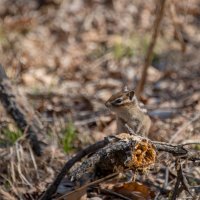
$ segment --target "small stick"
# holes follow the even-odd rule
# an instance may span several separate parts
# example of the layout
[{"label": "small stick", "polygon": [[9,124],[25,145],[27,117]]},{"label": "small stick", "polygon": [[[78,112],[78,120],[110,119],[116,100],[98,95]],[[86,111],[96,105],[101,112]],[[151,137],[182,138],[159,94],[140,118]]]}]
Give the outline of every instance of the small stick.
[{"label": "small stick", "polygon": [[193,196],[190,191],[189,189],[189,185],[187,180],[183,173],[181,161],[180,163],[180,159],[178,159],[176,165],[177,163],[177,178],[173,194],[172,195],[171,200],[176,200],[176,198],[180,193],[182,189],[186,191],[193,197]]},{"label": "small stick", "polygon": [[159,12],[158,10],[157,15],[154,24],[154,29],[151,40],[145,59],[144,65],[143,65],[141,78],[136,89],[136,95],[140,100],[141,94],[143,91],[146,80],[147,75],[147,71],[149,66],[152,59],[153,50],[156,43],[157,38],[158,36],[160,24],[163,17],[164,13],[165,4],[166,0],[161,0],[157,1],[160,2],[159,8]]},{"label": "small stick", "polygon": [[[177,171],[177,178],[173,193],[171,199],[172,200],[176,200],[176,198],[178,195],[180,191],[181,178],[181,174],[179,173],[181,173],[180,169],[181,171],[180,163],[177,163],[178,166],[176,167],[178,168]],[[179,162],[178,160],[177,162]]]},{"label": "small stick", "polygon": [[169,170],[166,166],[165,171],[165,181],[163,185],[163,188],[167,188],[168,183],[169,179]]}]

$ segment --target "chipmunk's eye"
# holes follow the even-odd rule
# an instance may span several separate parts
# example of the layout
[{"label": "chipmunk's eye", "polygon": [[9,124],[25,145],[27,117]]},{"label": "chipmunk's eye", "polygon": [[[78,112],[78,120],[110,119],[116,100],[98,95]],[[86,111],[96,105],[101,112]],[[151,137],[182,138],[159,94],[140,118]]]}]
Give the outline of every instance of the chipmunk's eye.
[{"label": "chipmunk's eye", "polygon": [[122,103],[122,98],[117,98],[119,99],[116,99],[113,103],[118,105]]}]

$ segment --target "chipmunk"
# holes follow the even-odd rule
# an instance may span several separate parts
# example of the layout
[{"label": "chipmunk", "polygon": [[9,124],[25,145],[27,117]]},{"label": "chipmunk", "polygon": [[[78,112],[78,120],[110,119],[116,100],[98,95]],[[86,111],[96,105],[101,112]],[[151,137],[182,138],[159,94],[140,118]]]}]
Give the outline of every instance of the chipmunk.
[{"label": "chipmunk", "polygon": [[147,136],[148,135],[151,124],[151,120],[144,109],[141,108],[138,101],[134,91],[132,90],[128,90],[127,88],[120,92],[114,94],[107,100],[105,104],[107,108],[108,108],[115,113],[116,113],[117,121],[117,133],[123,133],[123,132],[127,133],[129,132],[127,126],[126,128],[126,124],[135,134],[143,136]]}]

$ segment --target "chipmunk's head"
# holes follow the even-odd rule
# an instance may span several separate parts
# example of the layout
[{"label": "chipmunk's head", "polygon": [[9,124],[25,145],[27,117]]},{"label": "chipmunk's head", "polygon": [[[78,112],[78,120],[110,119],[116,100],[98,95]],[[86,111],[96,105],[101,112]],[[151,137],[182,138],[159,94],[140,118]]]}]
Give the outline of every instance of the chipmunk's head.
[{"label": "chipmunk's head", "polygon": [[124,108],[127,108],[131,106],[137,106],[137,98],[136,98],[134,90],[128,90],[126,89],[122,91],[112,95],[106,102],[105,104],[107,108],[111,109],[110,110],[115,112],[116,111],[120,110]]}]

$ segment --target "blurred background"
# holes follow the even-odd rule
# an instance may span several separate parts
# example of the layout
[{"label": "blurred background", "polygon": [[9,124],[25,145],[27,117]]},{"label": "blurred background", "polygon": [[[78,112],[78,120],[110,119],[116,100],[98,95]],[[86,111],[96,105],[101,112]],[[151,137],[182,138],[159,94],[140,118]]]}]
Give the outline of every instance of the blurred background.
[{"label": "blurred background", "polygon": [[[141,76],[142,70],[154,29],[154,23],[159,4],[158,0],[41,0],[0,0],[0,60],[14,86],[25,96],[40,118],[46,129],[46,141],[53,149],[59,163],[65,163],[66,156],[115,132],[116,126],[113,115],[105,109],[104,103],[114,92],[120,91],[125,84],[132,89],[136,88]],[[185,129],[172,140],[176,142],[199,139],[200,124],[198,120],[184,128],[182,127],[196,116],[200,110],[200,58],[200,4],[198,0],[166,0],[164,16],[161,22],[159,32],[146,78],[142,99],[152,118],[153,122],[151,134],[154,139],[168,141],[181,128]],[[6,113],[1,105],[0,110],[0,138],[1,154],[8,153],[10,147],[23,135]],[[47,182],[54,177],[54,164],[52,164],[51,176]],[[8,174],[8,170],[4,169],[6,178],[13,181]],[[9,164],[10,160],[4,157],[3,162]],[[4,187],[5,179],[1,178],[0,182]]]}]

